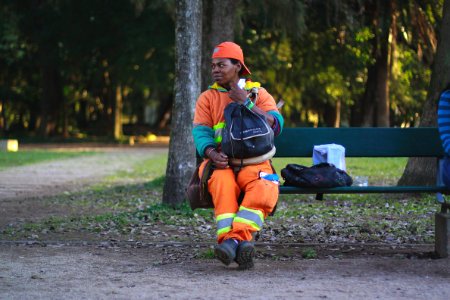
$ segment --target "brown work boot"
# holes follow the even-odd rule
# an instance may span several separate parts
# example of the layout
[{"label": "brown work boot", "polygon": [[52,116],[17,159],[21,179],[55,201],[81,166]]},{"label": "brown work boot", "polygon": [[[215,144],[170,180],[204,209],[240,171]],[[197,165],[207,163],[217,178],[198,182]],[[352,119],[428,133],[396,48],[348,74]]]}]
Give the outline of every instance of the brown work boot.
[{"label": "brown work boot", "polygon": [[255,255],[255,251],[254,244],[251,242],[247,241],[243,241],[239,243],[239,244],[236,251],[236,257],[235,261],[239,264],[239,269],[242,270],[251,269],[254,265],[253,259]]}]

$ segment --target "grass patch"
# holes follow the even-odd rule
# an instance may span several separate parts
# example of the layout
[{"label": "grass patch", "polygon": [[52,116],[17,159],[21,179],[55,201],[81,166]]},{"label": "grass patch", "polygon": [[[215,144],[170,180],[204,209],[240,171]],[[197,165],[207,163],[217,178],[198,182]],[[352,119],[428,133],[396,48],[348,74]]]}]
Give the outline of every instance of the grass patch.
[{"label": "grass patch", "polygon": [[321,201],[314,200],[313,196],[303,195],[298,195],[294,198],[285,199],[284,195],[280,199],[275,217],[268,221],[271,225],[263,238],[269,238],[283,231],[285,241],[296,242],[372,242],[395,243],[432,243],[434,239],[434,214],[439,208],[435,201],[434,196],[428,195],[419,197],[408,195],[381,195],[325,195],[325,200]]},{"label": "grass patch", "polygon": [[215,258],[214,249],[210,248],[206,249],[207,250],[202,251],[196,255],[197,258],[204,259],[213,259]]},{"label": "grass patch", "polygon": [[47,199],[48,202],[60,204],[69,203],[74,206],[82,208],[90,208],[94,211],[99,210],[106,210],[110,212],[127,212],[137,210],[143,210],[148,206],[161,202],[163,188],[165,179],[164,173],[167,159],[167,155],[161,155],[143,161],[133,166],[131,171],[123,171],[119,172],[114,175],[106,177],[103,182],[99,183],[84,191],[75,193],[68,193]]},{"label": "grass patch", "polygon": [[[9,238],[31,238],[39,236],[40,234],[74,232],[73,231],[93,233],[103,236],[120,236],[141,235],[146,228],[150,226],[156,226],[159,230],[152,230],[160,233],[161,227],[168,228],[174,228],[174,232],[178,227],[189,228],[190,232],[192,227],[213,222],[212,215],[210,210],[202,210],[199,212],[193,212],[186,203],[176,209],[160,203],[155,203],[143,209],[124,211],[109,212],[93,215],[70,217],[53,217],[34,223],[26,223],[17,227],[6,227],[0,234]],[[157,235],[158,240],[164,239],[167,234]],[[172,237],[176,237],[175,233]]]},{"label": "grass patch", "polygon": [[305,248],[302,252],[302,257],[306,259],[313,259],[317,258],[317,251],[316,253],[315,249],[311,248]]},{"label": "grass patch", "polygon": [[[85,211],[89,213],[62,218],[53,217],[36,223],[29,223],[7,228],[1,233],[10,238],[27,237],[44,233],[86,232],[99,235],[101,239],[111,237],[125,239],[140,239],[194,241],[215,241],[215,227],[212,209],[200,209],[192,212],[186,202],[176,209],[161,204],[162,194],[165,179],[164,174],[167,161],[167,155],[161,155],[134,165],[131,171],[117,173],[104,182],[86,191],[73,194],[68,194],[46,199],[56,205],[69,205],[77,211]],[[434,214],[439,208],[432,195],[376,194],[342,194],[333,195],[325,195],[323,202],[315,200],[315,195],[281,195],[275,215],[267,219],[264,227],[260,234],[260,241],[279,243],[290,242],[294,243],[311,242],[337,243],[346,242],[374,242],[395,244],[408,243],[432,243],[434,239]],[[400,158],[350,159],[347,162],[348,173],[354,176],[369,176],[369,184],[394,184],[402,174],[406,159]],[[275,159],[274,164],[278,172],[288,163],[311,165],[311,159]],[[314,258],[318,255],[306,249],[303,254],[305,258]],[[201,257],[209,258],[210,253],[206,252]]]},{"label": "grass patch", "polygon": [[0,156],[0,170],[12,167],[33,164],[45,161],[56,160],[76,157],[95,154],[97,152],[87,151],[59,151],[37,150],[21,150],[17,152],[3,152]]}]

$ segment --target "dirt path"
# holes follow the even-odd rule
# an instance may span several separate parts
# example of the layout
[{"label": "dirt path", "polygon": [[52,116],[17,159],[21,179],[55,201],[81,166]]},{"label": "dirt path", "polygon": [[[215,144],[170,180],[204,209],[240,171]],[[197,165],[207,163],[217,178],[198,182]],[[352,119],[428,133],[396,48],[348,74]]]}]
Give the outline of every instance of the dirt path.
[{"label": "dirt path", "polygon": [[[10,168],[0,171],[0,217],[0,228],[8,223],[26,220],[30,221],[53,215],[61,215],[61,207],[56,207],[39,199],[45,197],[80,190],[102,181],[105,176],[112,175],[119,171],[131,170],[131,167],[141,161],[168,152],[166,147],[79,147],[71,148],[73,149],[99,152],[97,154],[61,160],[52,161]],[[49,149],[58,150],[58,146],[54,146]]]},{"label": "dirt path", "polygon": [[0,298],[7,299],[185,299],[383,299],[450,299],[450,265],[448,260],[444,261],[421,259],[412,260],[394,257],[384,257],[302,260],[285,261],[257,260],[255,269],[248,271],[237,271],[234,266],[230,268],[225,267],[213,260],[201,259],[186,259],[170,261],[167,258],[171,249],[175,248],[179,251],[193,252],[189,247],[173,247],[155,244],[149,247],[137,248],[106,248],[98,246],[82,246],[76,247],[57,245],[44,247],[36,246],[0,246]]},{"label": "dirt path", "polygon": [[62,192],[75,190],[91,185],[100,181],[105,176],[113,174],[117,171],[122,170],[128,170],[133,165],[143,160],[158,154],[167,152],[167,148],[133,148],[129,147],[113,148],[94,148],[84,148],[84,150],[101,151],[99,154],[82,157],[40,163],[36,164],[10,168],[0,172],[0,201],[11,199],[21,199],[54,195]]},{"label": "dirt path", "polygon": [[[82,240],[74,241],[51,241],[47,243],[0,241],[0,299],[161,299],[237,299],[400,299],[450,299],[450,259],[435,260],[408,254],[416,251],[412,248],[406,252],[358,251],[346,253],[338,249],[334,253],[321,255],[319,259],[303,259],[297,248],[286,246],[283,250],[276,245],[257,245],[258,252],[262,254],[267,247],[276,255],[258,255],[255,268],[249,271],[237,271],[235,266],[225,267],[215,260],[201,258],[198,253],[205,253],[213,244],[185,244],[152,242],[145,245],[141,243],[131,244],[99,240],[87,242]],[[45,163],[0,171],[0,223],[19,218],[39,217],[51,213],[51,208],[40,204],[44,196],[52,195],[85,187],[118,170],[125,170],[134,162],[150,157],[168,149],[111,149],[98,155]]]}]

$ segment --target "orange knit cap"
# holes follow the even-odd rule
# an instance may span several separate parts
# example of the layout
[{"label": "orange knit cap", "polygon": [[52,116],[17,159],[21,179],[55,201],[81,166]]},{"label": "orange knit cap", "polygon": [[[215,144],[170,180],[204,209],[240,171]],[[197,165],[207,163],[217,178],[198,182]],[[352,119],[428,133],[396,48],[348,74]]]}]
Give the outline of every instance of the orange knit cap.
[{"label": "orange knit cap", "polygon": [[242,73],[240,74],[244,75],[251,74],[250,70],[247,67],[244,63],[244,59],[243,52],[240,46],[232,42],[223,42],[215,47],[213,53],[212,58],[230,58],[238,60],[241,64],[243,68]]}]

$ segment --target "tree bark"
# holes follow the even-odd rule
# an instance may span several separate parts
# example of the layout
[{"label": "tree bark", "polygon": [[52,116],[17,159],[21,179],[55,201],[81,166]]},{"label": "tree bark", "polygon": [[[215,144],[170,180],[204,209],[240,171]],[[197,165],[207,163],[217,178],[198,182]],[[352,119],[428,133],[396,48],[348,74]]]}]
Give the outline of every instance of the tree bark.
[{"label": "tree bark", "polygon": [[389,36],[391,27],[392,11],[391,4],[387,1],[375,0],[367,3],[367,9],[370,13],[371,25],[375,34],[372,40],[372,55],[375,59],[375,63],[369,66],[365,92],[361,110],[363,114],[361,118],[361,126],[366,127],[376,126],[379,127],[389,127],[390,122],[389,111],[389,75],[390,71],[389,64]]},{"label": "tree bark", "polygon": [[336,126],[336,122],[340,122],[337,119],[338,116],[337,113],[338,106],[337,108],[337,103],[334,105],[327,103],[326,105],[325,103],[322,113],[323,119],[323,123],[324,123],[326,127],[338,127],[340,126]]},{"label": "tree bark", "polygon": [[377,62],[377,86],[375,91],[376,113],[376,127],[389,127],[390,125],[389,118],[389,77],[388,58],[388,54],[387,45],[383,43],[382,48],[382,53]]},{"label": "tree bark", "polygon": [[6,121],[6,115],[5,111],[6,107],[5,108],[6,101],[0,99],[0,134],[5,134],[6,132],[6,124],[5,119]]},{"label": "tree bark", "polygon": [[[367,66],[367,79],[365,85],[365,89],[363,97],[360,102],[360,116],[354,116],[353,118],[356,122],[356,123],[360,122],[360,126],[365,127],[371,127],[375,125],[374,115],[376,103],[375,102],[375,93],[377,86],[377,71],[376,64],[374,63]],[[369,13],[370,25],[374,28],[378,28],[378,22],[379,9],[375,1],[367,1],[366,4],[366,9]],[[370,41],[372,47],[371,52],[371,57],[377,57],[378,47],[378,40],[376,36]]]},{"label": "tree bark", "polygon": [[335,119],[334,126],[335,128],[339,128],[341,123],[341,101],[339,98],[336,102],[335,109]]},{"label": "tree bark", "polygon": [[[445,0],[443,10],[443,15],[439,40],[433,64],[432,73],[426,101],[422,113],[420,127],[433,127],[437,126],[437,104],[440,94],[443,90],[450,82],[450,0]],[[436,181],[436,159],[432,158],[410,158],[403,174],[397,185],[433,185]]]},{"label": "tree bark", "polygon": [[193,143],[192,132],[192,121],[194,113],[196,100],[200,92],[201,69],[202,5],[201,0],[178,0],[176,6],[176,40],[175,44],[176,52],[175,81],[174,93],[175,97],[174,102],[171,129],[169,152],[162,202],[174,207],[180,205],[185,199],[185,193],[187,185],[194,169],[196,162],[195,149]]},{"label": "tree bark", "polygon": [[65,98],[63,98],[62,109],[61,116],[62,114],[62,134],[63,138],[68,138],[69,136],[69,108],[67,102]]},{"label": "tree bark", "polygon": [[114,138],[117,140],[121,138],[123,134],[122,120],[123,102],[123,96],[121,83],[116,86],[115,100],[114,107]]},{"label": "tree bark", "polygon": [[390,1],[379,1],[380,9],[381,13],[380,18],[380,26],[381,30],[379,40],[379,51],[376,59],[377,71],[377,87],[375,92],[375,96],[377,108],[376,112],[376,123],[377,127],[389,127],[389,61],[389,39],[392,15],[392,11]]},{"label": "tree bark", "polygon": [[363,98],[361,101],[362,105],[361,106],[361,127],[370,127],[374,126],[374,121],[375,99],[375,90],[377,85],[376,82],[377,79],[376,74],[376,69],[375,65],[368,66],[368,73],[367,80],[365,84],[365,90]]},{"label": "tree bark", "polygon": [[104,67],[102,76],[102,80],[99,92],[99,96],[101,100],[102,107],[99,111],[99,116],[98,121],[100,125],[97,132],[101,134],[105,134],[109,137],[114,138],[114,116],[116,96],[115,83],[115,78],[110,70],[109,64],[106,58],[102,63]]},{"label": "tree bark", "polygon": [[201,90],[205,90],[212,82],[211,72],[210,69],[212,52],[214,47],[218,44],[225,41],[234,41],[234,26],[236,18],[237,8],[239,5],[240,0],[214,0],[210,1],[206,0],[203,3],[203,40],[204,42],[202,48],[202,81]]}]

